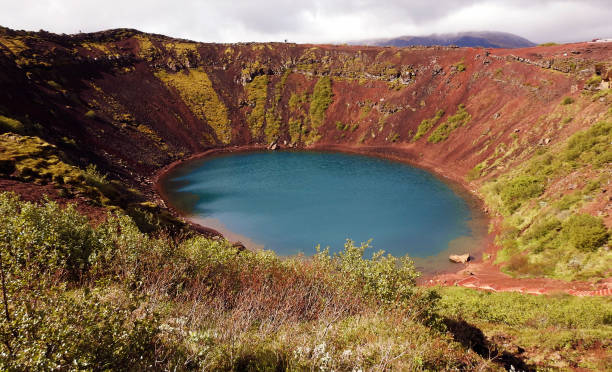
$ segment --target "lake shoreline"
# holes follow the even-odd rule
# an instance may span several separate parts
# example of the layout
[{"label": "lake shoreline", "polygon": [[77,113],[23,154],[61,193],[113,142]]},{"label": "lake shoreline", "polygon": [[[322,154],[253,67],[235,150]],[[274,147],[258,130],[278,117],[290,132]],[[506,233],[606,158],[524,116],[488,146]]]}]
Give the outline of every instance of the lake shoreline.
[{"label": "lake shoreline", "polygon": [[[277,151],[302,152],[315,152],[363,155],[392,161],[408,165],[428,172],[446,185],[456,194],[465,201],[470,211],[472,218],[470,223],[471,237],[461,237],[459,242],[451,241],[448,248],[434,255],[426,257],[414,257],[415,264],[423,274],[422,279],[430,279],[439,275],[455,273],[464,269],[465,265],[448,262],[449,254],[470,253],[472,261],[480,261],[483,252],[490,250],[493,240],[491,235],[486,231],[489,223],[489,218],[485,211],[482,201],[466,182],[456,175],[441,172],[434,167],[420,164],[407,156],[394,152],[390,152],[388,148],[370,147],[361,147],[357,148],[344,146],[323,145],[306,148],[294,148],[282,147]],[[198,159],[209,158],[228,154],[272,151],[263,145],[250,145],[248,146],[236,146],[211,149],[174,162],[161,169],[155,176],[154,183],[157,192],[173,213],[186,219],[186,221],[198,231],[203,232],[209,236],[221,236],[226,237],[230,240],[237,238],[250,249],[261,249],[257,244],[252,245],[248,243],[250,239],[213,223],[203,223],[202,218],[190,215],[172,205],[162,185],[168,175],[178,167]],[[434,261],[440,265],[430,265]]]}]

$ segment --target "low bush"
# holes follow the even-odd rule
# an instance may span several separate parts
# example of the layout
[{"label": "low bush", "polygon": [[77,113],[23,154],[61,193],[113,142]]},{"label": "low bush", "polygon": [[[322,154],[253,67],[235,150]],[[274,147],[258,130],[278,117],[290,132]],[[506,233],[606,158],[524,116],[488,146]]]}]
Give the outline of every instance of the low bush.
[{"label": "low bush", "polygon": [[594,87],[598,86],[601,82],[602,81],[602,77],[599,75],[594,75],[586,81],[585,84],[588,87]]},{"label": "low bush", "polygon": [[541,195],[545,188],[545,182],[538,177],[523,175],[510,180],[500,187],[499,194],[504,205],[506,212],[511,213],[518,209],[525,200]]},{"label": "low bush", "polygon": [[436,291],[416,287],[417,272],[409,258],[399,259],[378,251],[369,259],[364,259],[368,244],[355,245],[348,240],[342,253],[331,256],[325,249],[312,258],[301,257],[282,259],[267,251],[239,251],[226,241],[185,236],[179,239],[143,234],[128,216],[110,214],[105,222],[95,227],[72,207],[62,208],[50,200],[39,205],[21,201],[13,194],[3,192],[0,196],[0,268],[7,285],[1,288],[7,305],[0,315],[0,368],[11,370],[82,369],[141,370],[145,369],[210,370],[333,368],[379,369],[386,365],[398,369],[473,369],[483,360],[469,353],[439,330],[435,308],[438,298]]},{"label": "low bush", "polygon": [[601,247],[608,241],[609,235],[608,230],[601,219],[587,214],[576,214],[571,216],[563,224],[563,232],[564,238],[568,240],[575,248],[581,251],[594,251]]},{"label": "low bush", "polygon": [[568,105],[573,103],[576,101],[571,97],[566,97],[562,100],[561,104],[564,105]]}]

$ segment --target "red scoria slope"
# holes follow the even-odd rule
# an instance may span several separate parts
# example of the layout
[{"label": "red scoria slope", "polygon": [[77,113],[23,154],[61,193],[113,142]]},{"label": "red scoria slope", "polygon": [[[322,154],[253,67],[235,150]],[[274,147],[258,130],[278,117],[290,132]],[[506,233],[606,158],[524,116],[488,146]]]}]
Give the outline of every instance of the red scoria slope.
[{"label": "red scoria slope", "polygon": [[[0,28],[0,115],[24,122],[29,133],[57,146],[73,164],[83,167],[92,162],[111,177],[146,192],[150,200],[163,204],[153,188],[155,174],[174,162],[210,149],[268,145],[272,141],[283,147],[353,151],[395,158],[428,168],[461,185],[479,197],[479,186],[525,161],[541,148],[560,143],[577,131],[587,128],[607,114],[612,97],[604,95],[597,99],[583,92],[607,88],[612,74],[612,43],[584,43],[510,50],[442,47],[369,47],[275,43],[203,44],[125,29],[75,35],[23,32]],[[434,129],[457,112],[461,104],[472,118],[447,134],[448,138],[437,143],[428,140]],[[434,117],[439,109],[445,114],[423,137],[414,140],[421,121]],[[485,163],[480,178],[465,178],[475,166]],[[608,201],[588,213],[597,214],[609,206]],[[572,97],[576,105],[559,105],[565,97]],[[612,225],[609,214],[602,214],[608,227]],[[586,83],[594,76],[598,77],[597,86]]]}]

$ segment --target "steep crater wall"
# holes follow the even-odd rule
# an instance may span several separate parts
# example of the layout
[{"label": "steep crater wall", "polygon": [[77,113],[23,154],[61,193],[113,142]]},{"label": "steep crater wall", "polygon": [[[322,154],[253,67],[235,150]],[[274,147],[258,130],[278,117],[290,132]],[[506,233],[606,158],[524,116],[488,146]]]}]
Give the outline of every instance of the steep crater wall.
[{"label": "steep crater wall", "polygon": [[[522,164],[546,152],[557,153],[571,135],[609,117],[612,50],[610,43],[587,43],[513,50],[440,47],[393,48],[273,43],[205,44],[123,29],[90,34],[70,35],[20,32],[2,28],[0,32],[0,115],[22,125],[11,132],[39,137],[60,150],[67,162],[83,169],[94,163],[101,172],[145,193],[143,200],[158,200],[153,187],[154,175],[172,163],[211,149],[230,149],[243,146],[321,149],[358,152],[397,158],[432,170],[459,183],[484,200],[489,197],[481,186],[509,175]],[[607,202],[598,196],[588,213],[600,217],[609,228],[611,221],[605,210]],[[579,174],[599,177],[610,168],[607,160],[594,171],[587,163],[577,166]],[[507,220],[514,212],[491,200],[485,208]],[[567,181],[568,171],[548,178],[548,186]],[[608,177],[598,187],[607,188]],[[534,198],[530,203],[548,203]],[[540,197],[543,191],[529,197]]]}]

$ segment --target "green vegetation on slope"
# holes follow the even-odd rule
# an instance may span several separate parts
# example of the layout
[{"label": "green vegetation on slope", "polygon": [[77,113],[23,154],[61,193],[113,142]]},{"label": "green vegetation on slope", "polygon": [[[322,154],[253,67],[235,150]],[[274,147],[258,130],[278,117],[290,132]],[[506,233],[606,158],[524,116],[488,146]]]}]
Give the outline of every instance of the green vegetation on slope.
[{"label": "green vegetation on slope", "polygon": [[21,133],[24,131],[24,125],[19,121],[15,119],[0,115],[0,133],[8,132]]},{"label": "green vegetation on slope", "polygon": [[[516,293],[492,293],[457,287],[439,288],[441,296],[439,304],[441,314],[447,316],[449,327],[464,327],[466,331],[471,327],[473,333],[480,329],[489,340],[502,339],[503,345],[494,345],[486,342],[482,345],[492,354],[506,352],[515,353],[518,347],[525,350],[520,356],[529,364],[536,365],[543,370],[547,368],[566,369],[579,367],[595,370],[605,370],[612,360],[612,355],[607,351],[612,345],[612,303],[609,298],[581,298],[567,295],[545,296],[524,295]],[[475,337],[471,341],[476,344],[479,338]]]},{"label": "green vegetation on slope", "polygon": [[[21,201],[12,193],[0,193],[0,263],[3,305],[0,314],[0,368],[4,370],[74,369],[269,370],[374,370],[389,368],[396,370],[497,370],[502,366],[524,367],[523,361],[543,367],[575,365],[598,370],[607,363],[597,352],[610,346],[612,304],[605,298],[539,297],[509,293],[488,293],[459,288],[425,289],[414,284],[418,274],[409,258],[400,260],[380,252],[364,260],[367,244],[356,246],[348,240],[343,252],[332,257],[325,249],[313,257],[279,258],[269,251],[240,251],[224,240],[210,240],[197,236],[184,236],[180,239],[143,234],[127,215],[110,213],[104,222],[96,226],[70,206],[64,208],[49,200],[38,204]],[[526,349],[525,354],[516,353],[516,347]]]},{"label": "green vegetation on slope", "polygon": [[436,112],[435,116],[429,119],[423,119],[419,125],[417,129],[417,131],[413,138],[413,142],[417,140],[426,134],[438,121],[444,114],[444,110],[441,109],[437,111]]},{"label": "green vegetation on slope", "polygon": [[437,143],[443,141],[447,139],[451,132],[458,128],[467,124],[471,119],[471,115],[465,110],[465,106],[462,104],[460,104],[455,114],[448,117],[446,121],[438,126],[427,139],[429,143]]},{"label": "green vegetation on slope", "polygon": [[267,143],[271,143],[278,139],[280,129],[281,125],[281,111],[279,107],[280,101],[282,97],[282,94],[285,88],[286,82],[291,72],[290,70],[286,70],[281,77],[280,81],[276,84],[274,95],[274,100],[271,108],[267,111],[266,116],[266,121],[265,134]]},{"label": "green vegetation on slope", "polygon": [[309,113],[312,130],[310,140],[314,142],[318,133],[318,128],[324,123],[326,110],[333,101],[333,94],[331,84],[331,79],[327,76],[322,76],[315,84],[310,105]]},{"label": "green vegetation on slope", "polygon": [[259,138],[261,135],[261,129],[263,128],[265,117],[265,108],[267,100],[268,80],[268,75],[262,75],[254,78],[251,82],[246,85],[245,89],[247,93],[247,98],[249,102],[253,107],[251,111],[246,115],[246,119],[253,138]]},{"label": "green vegetation on slope", "polygon": [[[529,161],[507,174],[485,184],[482,189],[488,205],[505,216],[502,232],[498,239],[503,248],[498,254],[497,261],[506,263],[505,270],[516,275],[544,275],[567,280],[609,277],[612,264],[612,253],[604,248],[610,239],[610,232],[599,218],[588,215],[581,211],[582,204],[594,198],[601,182],[608,182],[610,175],[606,170],[612,161],[612,121],[601,121],[584,131],[576,133],[563,144],[547,151],[543,150]],[[565,194],[549,191],[556,180],[573,172],[588,172],[592,180],[580,189]]]},{"label": "green vegetation on slope", "polygon": [[305,133],[309,118],[306,112],[306,108],[310,101],[309,95],[305,92],[300,93],[292,92],[288,103],[290,116],[289,123],[289,133],[292,143],[298,143]]},{"label": "green vegetation on slope", "polygon": [[355,246],[349,241],[342,253],[332,257],[325,250],[312,258],[280,259],[268,251],[239,251],[226,242],[194,237],[178,240],[142,234],[127,216],[110,214],[104,223],[94,227],[71,207],[64,209],[51,201],[38,205],[21,201],[9,192],[0,195],[0,266],[5,284],[1,290],[6,303],[0,316],[0,368],[11,370],[36,369],[134,369],[225,370],[378,369],[384,366],[401,370],[473,368],[484,361],[451,340],[445,332],[429,325],[438,324],[433,310],[437,297],[435,293],[415,286],[416,272],[411,262],[376,253],[370,261],[363,258],[367,245]]},{"label": "green vegetation on slope", "polygon": [[198,118],[205,119],[213,129],[219,141],[224,144],[228,144],[231,140],[231,128],[229,119],[227,109],[216,93],[208,76],[202,69],[190,69],[187,74],[183,72],[173,73],[169,73],[163,70],[156,72],[155,76],[161,80],[167,85],[176,89],[185,103]]},{"label": "green vegetation on slope", "polygon": [[26,136],[10,133],[0,135],[0,176],[13,178],[26,182],[31,182],[39,184],[53,183],[62,195],[69,197],[76,195],[84,196],[94,204],[114,209],[121,208],[137,221],[140,228],[146,231],[150,231],[160,227],[171,228],[179,227],[183,224],[167,213],[160,213],[154,204],[146,202],[144,197],[136,190],[127,188],[119,181],[107,179],[106,175],[100,174],[95,165],[89,165],[85,170],[71,164],[56,147],[37,137]]}]

